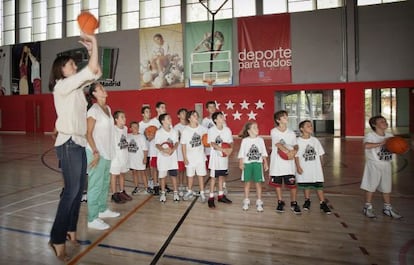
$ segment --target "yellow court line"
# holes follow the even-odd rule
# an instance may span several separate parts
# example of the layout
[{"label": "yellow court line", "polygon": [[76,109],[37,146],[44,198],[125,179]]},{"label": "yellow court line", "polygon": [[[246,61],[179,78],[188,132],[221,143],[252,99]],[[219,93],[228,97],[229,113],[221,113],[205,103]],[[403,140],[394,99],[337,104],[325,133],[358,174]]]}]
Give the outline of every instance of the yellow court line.
[{"label": "yellow court line", "polygon": [[95,241],[92,243],[83,251],[69,261],[68,265],[72,265],[76,264],[79,260],[87,254],[96,246],[101,242],[114,231],[135,213],[151,199],[152,199],[153,195],[151,195],[141,203],[138,205],[118,222],[102,235]]}]

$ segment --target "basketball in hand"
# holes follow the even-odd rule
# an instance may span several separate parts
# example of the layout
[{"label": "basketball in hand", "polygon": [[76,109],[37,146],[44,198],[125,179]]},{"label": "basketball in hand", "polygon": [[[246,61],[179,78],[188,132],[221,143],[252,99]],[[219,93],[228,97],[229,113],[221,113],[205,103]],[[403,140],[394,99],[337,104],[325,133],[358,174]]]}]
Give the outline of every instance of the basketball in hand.
[{"label": "basketball in hand", "polygon": [[[221,142],[221,146],[223,149],[227,149],[231,148],[231,144],[224,142],[222,144]],[[225,157],[227,156],[227,154],[223,152],[222,151],[222,156]]]},{"label": "basketball in hand", "polygon": [[393,137],[388,138],[385,145],[387,150],[393,153],[397,154],[401,154],[405,153],[409,150],[409,146],[407,142],[404,138],[397,136]]},{"label": "basketball in hand", "polygon": [[145,129],[144,134],[145,135],[147,139],[152,139],[154,138],[156,133],[158,129],[156,126],[152,125],[150,126],[149,126]]},{"label": "basketball in hand", "polygon": [[85,11],[84,12],[80,12],[82,13],[78,15],[77,20],[80,30],[85,33],[90,35],[93,34],[94,34],[95,30],[99,27],[99,23],[98,21],[92,13]]}]

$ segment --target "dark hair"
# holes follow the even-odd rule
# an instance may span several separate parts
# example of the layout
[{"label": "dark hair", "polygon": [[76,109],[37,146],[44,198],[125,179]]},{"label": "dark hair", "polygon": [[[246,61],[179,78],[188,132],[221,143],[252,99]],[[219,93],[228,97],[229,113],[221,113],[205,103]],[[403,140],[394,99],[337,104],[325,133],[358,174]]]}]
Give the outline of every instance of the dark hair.
[{"label": "dark hair", "polygon": [[298,126],[299,128],[299,130],[303,128],[306,122],[307,124],[308,122],[312,124],[313,123],[309,120],[304,120],[300,122]]},{"label": "dark hair", "polygon": [[209,105],[213,105],[216,106],[216,105],[215,101],[207,101],[205,104],[205,108],[208,108]]},{"label": "dark hair", "polygon": [[124,111],[120,110],[116,110],[113,114],[113,116],[114,120],[118,119],[121,114],[124,114]]},{"label": "dark hair", "polygon": [[94,99],[95,101],[96,99],[96,98],[93,94],[93,92],[96,92],[96,88],[99,83],[97,82],[95,82],[91,84],[90,83],[88,91],[86,95],[86,99],[88,104],[87,106],[87,110],[88,110],[92,107]]},{"label": "dark hair", "polygon": [[137,124],[139,127],[139,123],[136,121],[131,121],[130,123],[130,127],[135,124]]},{"label": "dark hair", "polygon": [[159,121],[162,125],[163,123],[163,122],[166,118],[166,117],[170,115],[167,113],[163,113],[165,114],[161,114],[158,118]]},{"label": "dark hair", "polygon": [[255,122],[249,122],[245,123],[241,131],[238,136],[241,138],[247,138],[249,135],[248,130],[250,130],[250,128],[251,128],[253,124],[258,124]]},{"label": "dark hair", "polygon": [[146,105],[144,106],[142,106],[141,110],[141,114],[144,114],[146,109],[150,109],[149,110],[151,109],[150,106]]},{"label": "dark hair", "polygon": [[165,105],[165,103],[160,101],[158,102],[157,102],[155,106],[156,106],[157,110],[161,105]]},{"label": "dark hair", "polygon": [[69,60],[71,60],[75,61],[75,59],[73,57],[65,55],[61,56],[59,56],[54,60],[51,71],[49,81],[49,89],[52,93],[53,91],[57,80],[64,79],[65,77],[63,74],[62,69],[66,64]]},{"label": "dark hair", "polygon": [[185,112],[187,115],[188,110],[185,108],[181,108],[177,111],[177,115],[178,115],[182,112]]},{"label": "dark hair", "polygon": [[279,110],[281,111],[276,111],[278,112],[274,113],[274,121],[277,126],[279,126],[279,122],[278,121],[281,117],[286,115],[287,116],[288,116],[288,112],[285,110]]},{"label": "dark hair", "polygon": [[369,124],[372,130],[375,131],[376,131],[376,124],[379,119],[383,119],[386,120],[384,116],[380,115],[378,115],[371,117],[369,120]]},{"label": "dark hair", "polygon": [[163,39],[163,36],[159,33],[155,34],[154,33],[153,39],[157,37]]},{"label": "dark hair", "polygon": [[187,113],[186,118],[189,123],[189,121],[191,116],[195,113],[197,113],[198,116],[198,112],[194,110],[189,110]]},{"label": "dark hair", "polygon": [[214,123],[215,124],[216,124],[216,120],[219,115],[223,115],[224,114],[220,111],[217,111],[212,114],[212,119]]}]

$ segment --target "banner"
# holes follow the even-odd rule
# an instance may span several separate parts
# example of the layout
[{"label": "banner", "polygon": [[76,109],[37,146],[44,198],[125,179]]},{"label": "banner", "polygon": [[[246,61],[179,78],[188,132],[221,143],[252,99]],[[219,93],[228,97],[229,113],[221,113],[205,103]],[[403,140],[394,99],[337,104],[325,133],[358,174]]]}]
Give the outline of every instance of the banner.
[{"label": "banner", "polygon": [[240,85],[252,84],[275,83],[291,83],[291,67],[292,63],[291,56],[290,23],[290,14],[276,14],[278,15],[261,16],[242,18],[238,18],[237,22],[238,26],[238,49],[239,77]]},{"label": "banner", "polygon": [[166,26],[151,28],[140,29],[139,34],[140,56],[140,79],[141,89],[147,89],[171,87],[184,87],[183,47],[182,34],[182,27],[181,23],[176,25]]}]

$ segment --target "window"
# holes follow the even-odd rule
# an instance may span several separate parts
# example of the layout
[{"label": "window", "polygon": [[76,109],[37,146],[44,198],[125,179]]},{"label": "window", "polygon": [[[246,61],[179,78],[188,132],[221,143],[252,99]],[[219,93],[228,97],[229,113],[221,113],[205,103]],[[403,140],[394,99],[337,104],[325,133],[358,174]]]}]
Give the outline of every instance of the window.
[{"label": "window", "polygon": [[310,11],[318,9],[322,9],[342,7],[344,5],[342,0],[280,0],[276,1],[272,0],[263,0],[263,14],[273,14],[291,12],[295,12]]},{"label": "window", "polygon": [[160,0],[140,0],[140,27],[153,27],[160,26]]},{"label": "window", "polygon": [[105,32],[116,31],[117,29],[117,8],[116,1],[110,0],[100,0],[99,11],[99,24],[100,32]]},{"label": "window", "polygon": [[397,2],[406,1],[404,0],[358,0],[357,5],[358,3],[358,6],[370,5],[386,3]]},{"label": "window", "polygon": [[80,14],[81,10],[81,5],[80,0],[69,0],[67,1],[66,10],[66,35],[67,37],[76,36],[80,35],[80,32],[79,27],[77,21],[77,16]]},{"label": "window", "polygon": [[32,6],[33,13],[32,16],[33,21],[32,38],[33,41],[39,41],[46,40],[47,36],[46,37],[47,27],[47,4],[46,0],[34,0]]},{"label": "window", "polygon": [[48,0],[47,3],[47,39],[55,39],[62,38],[62,6],[62,1],[60,0]]},{"label": "window", "polygon": [[122,24],[121,26],[122,30],[130,29],[139,28],[139,17],[140,19],[139,12],[139,2],[135,0],[123,0],[122,3]]},{"label": "window", "polygon": [[180,23],[181,21],[181,11],[180,0],[161,0],[161,25],[176,24]]},{"label": "window", "polygon": [[15,44],[15,0],[4,0],[3,3],[3,15],[4,13],[3,20],[3,37],[4,39],[3,44],[6,45],[11,44]]},{"label": "window", "polygon": [[[212,20],[212,16],[209,12],[214,13],[219,9],[221,5],[223,5],[221,9],[215,14],[215,19],[225,19],[233,17],[233,2],[235,0],[231,0],[227,1],[223,6],[224,0],[205,0],[203,5],[197,0],[187,0],[187,22],[203,21]],[[240,6],[242,2],[244,3],[248,3],[244,0],[237,0],[238,1]],[[246,1],[250,2],[249,0]],[[238,7],[242,8],[241,6]]]},{"label": "window", "polygon": [[239,0],[237,1],[233,1],[233,11],[234,17],[239,17],[252,16],[256,15],[256,4],[255,0]]}]

